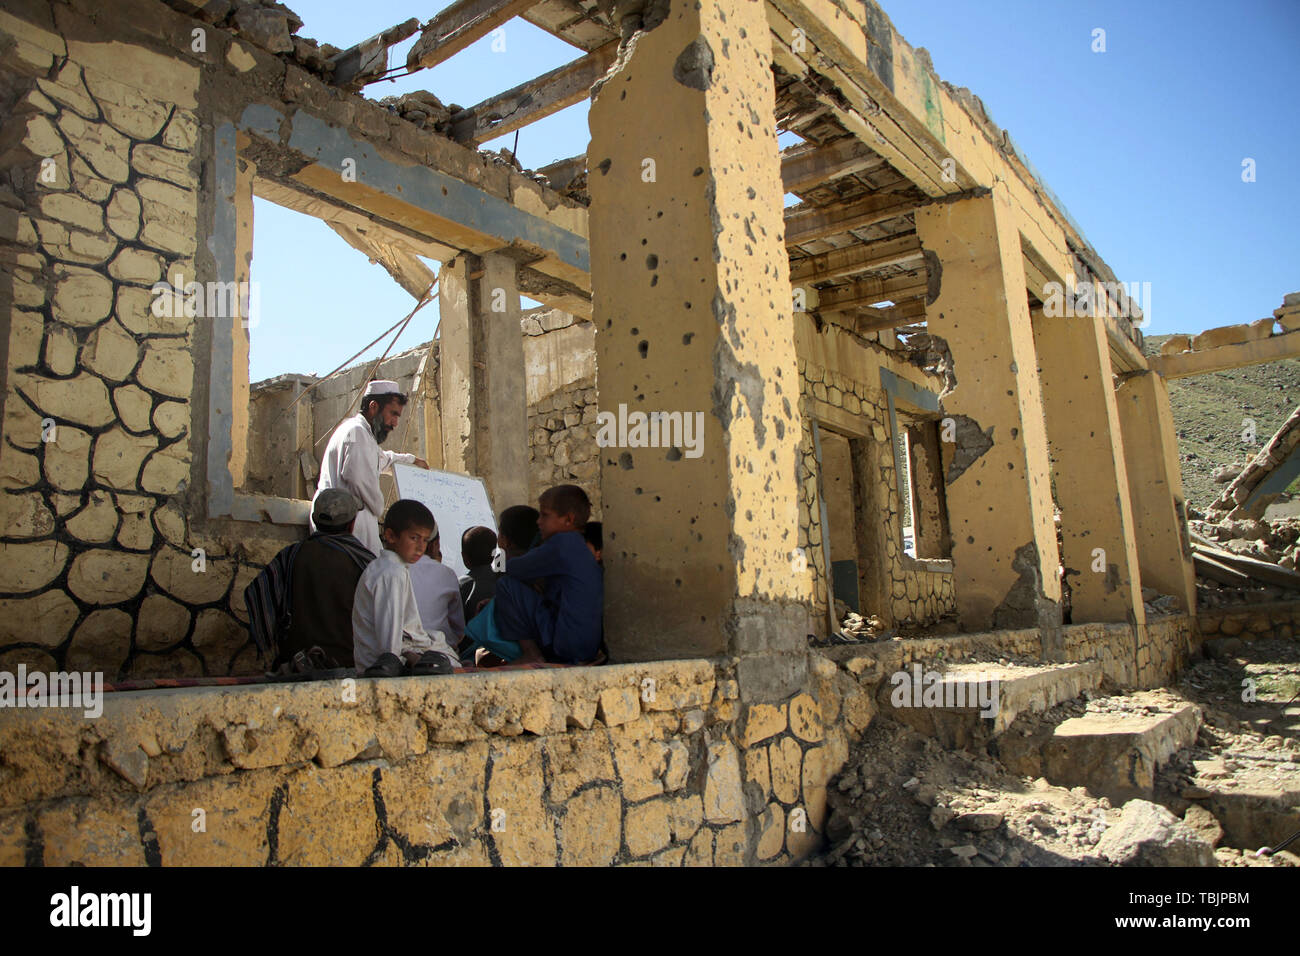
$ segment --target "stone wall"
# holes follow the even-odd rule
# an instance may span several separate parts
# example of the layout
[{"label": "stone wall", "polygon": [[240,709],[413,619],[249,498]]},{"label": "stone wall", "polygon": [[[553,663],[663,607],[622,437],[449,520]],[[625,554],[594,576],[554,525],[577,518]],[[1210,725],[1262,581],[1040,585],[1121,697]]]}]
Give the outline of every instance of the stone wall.
[{"label": "stone wall", "polygon": [[1221,637],[1235,637],[1245,641],[1266,638],[1290,639],[1300,633],[1300,601],[1282,601],[1267,604],[1230,606],[1221,608],[1198,611],[1196,620],[1198,642]]},{"label": "stone wall", "polygon": [[419,678],[115,693],[95,721],[69,710],[3,710],[0,719],[0,865],[150,864],[187,865],[332,864],[728,865],[791,862],[820,846],[826,814],[825,786],[845,762],[850,740],[871,721],[875,708],[847,674],[821,655],[809,654],[809,680],[802,691],[781,702],[745,704],[727,667],[697,661]]},{"label": "stone wall", "polygon": [[528,422],[531,468],[530,491],[534,506],[538,495],[547,488],[564,482],[580,486],[592,500],[592,520],[600,520],[600,487],[596,435],[598,407],[593,325],[562,311],[542,308],[525,313],[521,322],[527,379]]},{"label": "stone wall", "polygon": [[7,355],[0,479],[5,520],[0,552],[0,667],[102,669],[109,677],[220,674],[254,670],[242,624],[242,584],[282,543],[275,535],[231,537],[194,528],[193,438],[207,427],[207,405],[195,408],[196,338],[207,319],[155,314],[150,288],[158,279],[194,281],[201,187],[197,154],[201,137],[197,65],[156,49],[106,40],[103,29],[70,6],[23,3],[21,16],[3,13],[0,69],[12,106],[3,122],[0,195],[0,249],[7,263],[0,301]]},{"label": "stone wall", "polygon": [[[801,493],[799,505],[800,534],[799,543],[815,581],[812,619],[820,634],[826,627],[826,571],[822,539],[816,458],[810,418],[821,418],[850,438],[855,456],[860,590],[863,614],[876,614],[891,624],[927,625],[955,611],[951,573],[941,570],[947,563],[919,561],[904,553],[900,504],[889,417],[882,388],[801,357],[798,361],[804,420],[799,462]],[[887,364],[881,352],[880,365]],[[842,413],[832,417],[827,411]]]}]

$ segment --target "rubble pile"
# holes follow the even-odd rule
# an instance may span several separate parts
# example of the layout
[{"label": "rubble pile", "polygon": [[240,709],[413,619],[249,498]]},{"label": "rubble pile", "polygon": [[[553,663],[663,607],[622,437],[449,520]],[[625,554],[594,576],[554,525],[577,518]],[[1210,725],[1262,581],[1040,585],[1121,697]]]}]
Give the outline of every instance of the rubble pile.
[{"label": "rubble pile", "polygon": [[1257,603],[1300,598],[1300,518],[1277,518],[1272,520],[1249,518],[1211,520],[1212,512],[1204,518],[1188,520],[1197,574],[1198,607],[1211,608],[1243,603]]}]

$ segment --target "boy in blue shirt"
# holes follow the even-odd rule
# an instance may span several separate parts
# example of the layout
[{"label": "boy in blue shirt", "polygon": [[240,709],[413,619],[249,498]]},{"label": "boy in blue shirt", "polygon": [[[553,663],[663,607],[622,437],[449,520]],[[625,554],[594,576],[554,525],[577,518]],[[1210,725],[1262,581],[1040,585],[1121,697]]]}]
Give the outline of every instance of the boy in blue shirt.
[{"label": "boy in blue shirt", "polygon": [[583,489],[571,484],[552,487],[540,496],[538,526],[541,544],[527,553],[507,560],[504,576],[498,580],[494,605],[496,625],[503,639],[519,642],[522,653],[518,662],[552,661],[578,664],[596,659],[602,639],[603,573],[582,535],[590,515],[590,502]]}]

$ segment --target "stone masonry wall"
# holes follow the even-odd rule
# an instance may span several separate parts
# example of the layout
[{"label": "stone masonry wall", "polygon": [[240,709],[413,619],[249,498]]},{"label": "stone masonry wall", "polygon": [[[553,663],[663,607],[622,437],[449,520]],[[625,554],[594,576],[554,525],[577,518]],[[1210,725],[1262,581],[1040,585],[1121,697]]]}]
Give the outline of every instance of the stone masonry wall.
[{"label": "stone masonry wall", "polygon": [[800,546],[814,577],[813,622],[825,622],[826,594],[826,567],[821,542],[820,514],[814,446],[809,423],[812,399],[854,416],[867,466],[866,473],[879,482],[872,494],[858,493],[858,520],[877,524],[867,539],[884,541],[884,555],[859,553],[860,574],[867,574],[867,561],[884,560],[889,592],[887,609],[864,603],[863,614],[875,613],[894,623],[929,624],[955,611],[952,574],[932,571],[908,556],[902,548],[901,512],[887,409],[881,389],[800,358],[799,363],[805,424],[800,451]]},{"label": "stone masonry wall", "polygon": [[0,250],[9,268],[0,293],[8,355],[0,471],[4,525],[0,551],[0,667],[102,669],[108,677],[220,674],[255,670],[241,623],[243,582],[285,541],[246,540],[243,546],[190,532],[192,461],[195,317],[160,318],[151,311],[150,285],[164,277],[194,279],[200,183],[196,152],[201,137],[196,66],[149,50],[105,41],[104,32],[69,6],[23,3],[23,19],[5,13],[0,25],[12,41],[0,44],[0,75],[13,104],[0,131]]},{"label": "stone masonry wall", "polygon": [[592,501],[592,520],[600,520],[599,466],[596,442],[596,420],[599,408],[595,379],[592,377],[572,383],[530,405],[528,411],[528,425],[530,438],[531,480],[530,485],[532,501],[527,502],[535,507],[537,496],[548,487],[563,483],[579,485]]},{"label": "stone masonry wall", "polygon": [[1199,610],[1196,617],[1199,641],[1225,637],[1236,637],[1243,640],[1267,638],[1289,639],[1300,633],[1300,601],[1284,601],[1257,605],[1231,606],[1208,610]]},{"label": "stone masonry wall", "polygon": [[541,865],[696,865],[781,864],[806,856],[823,843],[827,783],[845,762],[850,742],[871,721],[875,706],[850,676],[820,654],[810,654],[808,684],[784,702],[746,705],[728,668],[698,661],[420,678],[112,693],[99,720],[71,710],[3,710],[0,718],[0,865],[522,864]]}]

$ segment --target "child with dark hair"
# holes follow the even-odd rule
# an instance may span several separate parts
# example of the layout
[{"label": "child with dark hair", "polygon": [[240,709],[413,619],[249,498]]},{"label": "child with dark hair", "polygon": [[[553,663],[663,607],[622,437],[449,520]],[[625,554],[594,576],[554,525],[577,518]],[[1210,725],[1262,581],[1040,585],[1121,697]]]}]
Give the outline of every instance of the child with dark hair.
[{"label": "child with dark hair", "polygon": [[366,569],[357,585],[353,606],[354,659],[357,672],[369,677],[384,677],[451,673],[457,659],[442,631],[427,634],[422,624],[408,568],[423,556],[430,540],[438,536],[437,525],[430,510],[418,501],[404,499],[394,503],[384,517],[383,534],[384,551]]},{"label": "child with dark hair", "polygon": [[495,606],[496,623],[502,638],[520,644],[523,661],[587,662],[596,658],[601,643],[603,599],[603,573],[581,535],[590,515],[590,501],[580,487],[572,485],[559,485],[546,490],[539,498],[538,529],[543,542],[531,552],[507,558],[505,574],[497,583]]},{"label": "child with dark hair", "polygon": [[461,547],[462,560],[468,572],[459,578],[458,584],[466,623],[472,620],[482,605],[494,596],[497,573],[492,567],[492,558],[497,546],[497,533],[487,526],[476,526],[466,530],[462,536]]},{"label": "child with dark hair", "polygon": [[538,535],[539,510],[526,505],[510,506],[502,512],[499,518],[498,546],[505,552],[507,557],[525,553],[533,544]]}]

